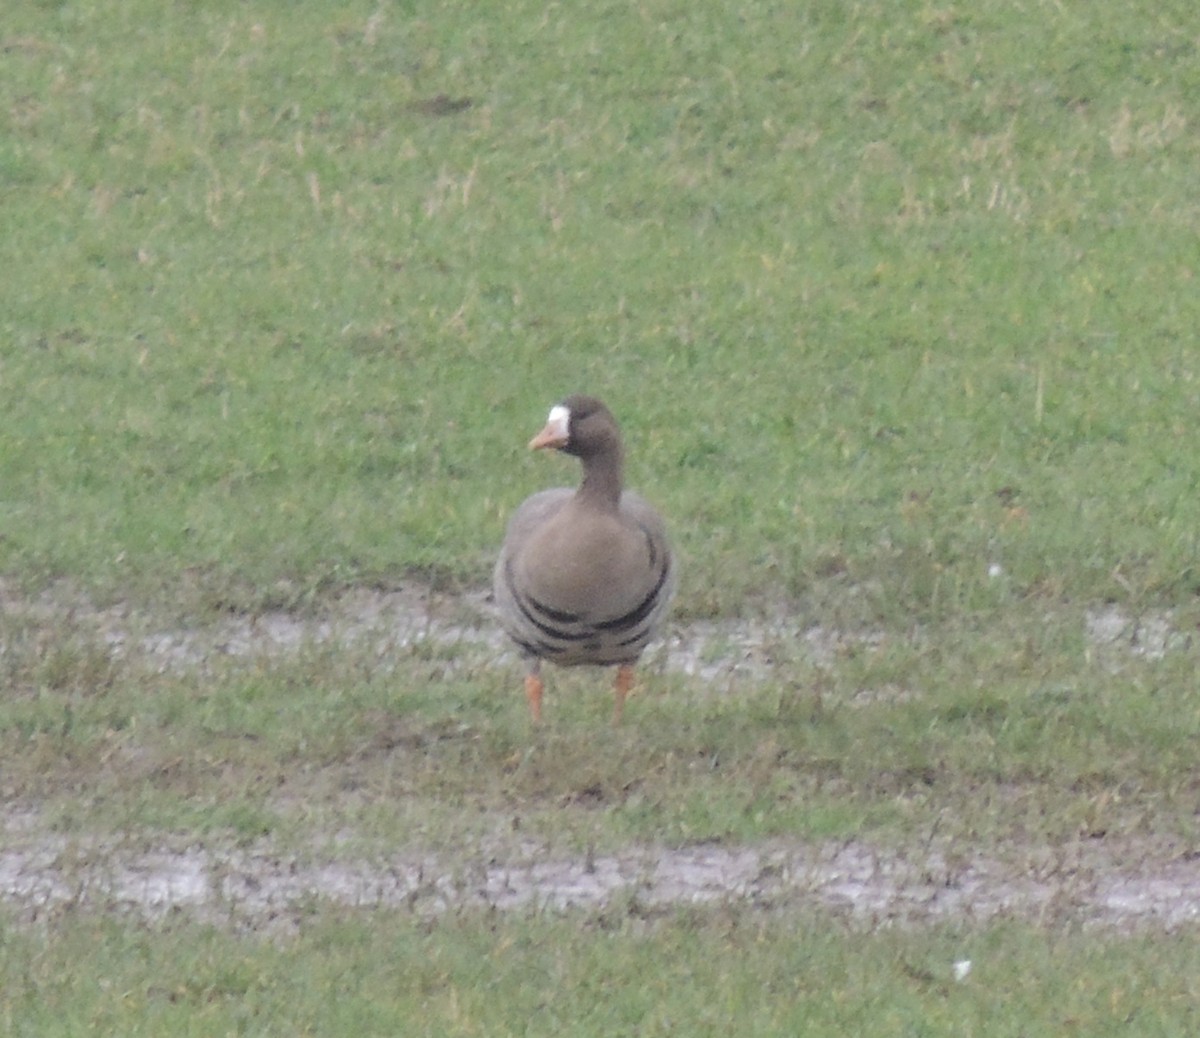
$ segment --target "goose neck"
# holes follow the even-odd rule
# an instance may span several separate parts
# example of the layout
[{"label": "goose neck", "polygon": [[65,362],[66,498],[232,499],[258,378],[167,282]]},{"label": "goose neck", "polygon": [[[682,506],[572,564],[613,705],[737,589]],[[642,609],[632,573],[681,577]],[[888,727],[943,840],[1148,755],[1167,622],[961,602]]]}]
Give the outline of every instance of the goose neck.
[{"label": "goose neck", "polygon": [[623,487],[623,471],[622,460],[619,448],[610,448],[582,458],[583,478],[577,493],[579,500],[599,507],[607,511],[617,511]]}]

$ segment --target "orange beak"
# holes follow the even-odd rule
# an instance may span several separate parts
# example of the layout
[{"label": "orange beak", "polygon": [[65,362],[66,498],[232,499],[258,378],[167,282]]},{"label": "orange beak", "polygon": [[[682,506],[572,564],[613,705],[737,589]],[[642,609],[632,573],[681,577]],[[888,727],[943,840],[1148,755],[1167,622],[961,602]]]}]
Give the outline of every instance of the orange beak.
[{"label": "orange beak", "polygon": [[530,442],[528,446],[532,450],[551,448],[562,448],[567,445],[569,438],[568,416],[564,413],[556,413],[551,415],[550,419],[545,426]]},{"label": "orange beak", "polygon": [[566,445],[566,438],[554,424],[547,426],[531,440],[528,446],[532,450],[551,448],[560,448]]}]

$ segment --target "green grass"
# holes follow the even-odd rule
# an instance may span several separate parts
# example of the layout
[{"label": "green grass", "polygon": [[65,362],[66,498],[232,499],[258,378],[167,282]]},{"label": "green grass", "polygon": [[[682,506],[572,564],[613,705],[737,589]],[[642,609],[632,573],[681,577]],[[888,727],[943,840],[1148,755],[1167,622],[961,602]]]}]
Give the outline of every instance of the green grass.
[{"label": "green grass", "polygon": [[[931,839],[997,858],[1105,837],[1194,846],[1200,453],[1197,271],[1200,65],[1191,4],[837,4],[437,5],[293,2],[158,4],[83,0],[17,5],[0,29],[0,676],[0,799],[60,837],[265,844],[287,853],[475,852],[498,833],[564,853],[707,841],[859,839],[904,851]],[[775,915],[736,905],[646,917],[638,905],[575,917],[369,917],[320,905],[279,945],[177,919],[157,927],[82,910],[0,930],[0,1019],[12,1033],[392,1033],[419,1014],[429,1033],[623,1033],[786,1033],[1191,1034],[1195,948],[1189,935],[1093,936],[1014,922],[860,934],[790,908]],[[572,390],[602,394],[624,423],[631,481],[663,507],[684,562],[680,622],[782,613],[850,635],[828,661],[779,643],[770,679],[710,683],[651,668],[625,728],[610,732],[598,674],[553,675],[543,731],[528,730],[515,671],[472,649],[318,646],[256,662],[220,657],[175,673],[135,638],[279,608],[310,616],[337,610],[340,591],[422,583],[440,594],[484,586],[508,513],[532,489],[576,478],[572,465],[523,450],[551,403]],[[1176,632],[1163,658],[1099,646],[1085,634],[1087,611],[1108,606]],[[128,626],[133,650],[115,659],[104,633]],[[968,984],[945,979],[958,957],[978,962]]]},{"label": "green grass", "polygon": [[[674,1034],[823,1035],[827,1034],[1028,1036],[1060,1034],[1186,1036],[1194,1033],[1200,948],[1190,933],[1157,939],[1100,937],[1076,932],[1053,935],[1005,923],[974,932],[945,928],[917,934],[894,931],[867,936],[823,918],[748,916],[724,909],[661,912],[633,903],[578,919],[534,914],[514,921],[455,915],[430,924],[403,913],[375,913],[370,919],[313,909],[299,938],[273,943],[170,923],[145,930],[106,920],[65,918],[57,938],[5,931],[4,1012],[14,1036],[286,1034],[555,1035]],[[973,965],[965,981],[955,983],[952,964],[966,959]]]},{"label": "green grass", "polygon": [[1074,625],[1058,619],[1034,641],[1022,625],[979,635],[960,628],[961,647],[898,641],[852,650],[832,668],[796,662],[765,682],[736,683],[728,693],[674,674],[646,674],[626,725],[613,731],[603,677],[593,673],[553,674],[545,726],[531,733],[514,668],[497,667],[485,656],[419,647],[381,661],[374,649],[316,648],[267,662],[214,664],[175,675],[159,673],[154,661],[114,663],[80,634],[54,643],[10,638],[0,736],[6,761],[5,795],[16,803],[40,805],[45,824],[64,834],[197,831],[213,838],[261,839],[307,853],[337,839],[342,854],[410,846],[464,853],[511,822],[514,839],[533,839],[552,852],[615,851],[629,844],[849,838],[865,834],[884,845],[906,848],[936,832],[990,855],[1092,836],[1195,839],[1195,750],[1200,720],[1191,685],[1195,659],[1183,651],[1114,668],[1108,656],[1087,662]]},{"label": "green grass", "polygon": [[[1197,470],[1195,327],[1196,141],[1187,129],[1199,78],[1185,4],[1078,14],[1040,6],[1033,24],[998,4],[969,13],[923,7],[705,8],[669,3],[581,12],[517,6],[459,16],[308,4],[209,5],[146,17],[136,4],[24,9],[6,30],[4,377],[13,390],[3,425],[3,570],[35,579],[64,573],[111,593],[175,596],[180,570],[264,589],[281,577],[309,586],[395,579],[414,570],[479,582],[510,507],[554,473],[520,449],[550,401],[579,387],[608,396],[629,430],[633,478],[667,509],[690,567],[681,609],[729,614],[764,592],[797,595],[836,569],[860,581],[886,577],[892,610],[960,609],[997,555],[1023,592],[1189,600],[1196,586]],[[441,95],[473,104],[446,116],[424,103]],[[964,597],[933,601],[935,573]]]}]

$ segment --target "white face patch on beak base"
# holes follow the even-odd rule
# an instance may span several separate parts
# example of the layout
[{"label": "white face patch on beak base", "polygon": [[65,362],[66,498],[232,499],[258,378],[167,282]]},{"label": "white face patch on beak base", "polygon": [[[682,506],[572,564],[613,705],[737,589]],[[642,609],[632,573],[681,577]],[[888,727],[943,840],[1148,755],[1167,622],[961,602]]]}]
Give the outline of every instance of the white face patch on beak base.
[{"label": "white face patch on beak base", "polygon": [[554,433],[561,437],[564,441],[568,439],[570,418],[570,409],[562,405],[556,405],[550,409],[547,421],[547,429],[553,429]]},{"label": "white face patch on beak base", "polygon": [[565,451],[569,442],[570,410],[562,405],[557,405],[551,409],[545,427],[529,442],[529,447],[536,450],[553,448]]}]

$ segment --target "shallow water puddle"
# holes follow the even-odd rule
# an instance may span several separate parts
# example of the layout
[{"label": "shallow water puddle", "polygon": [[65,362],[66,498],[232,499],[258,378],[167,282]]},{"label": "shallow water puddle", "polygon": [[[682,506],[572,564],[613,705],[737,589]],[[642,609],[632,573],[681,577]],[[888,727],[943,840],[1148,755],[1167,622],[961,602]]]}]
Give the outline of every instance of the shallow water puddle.
[{"label": "shallow water puddle", "polygon": [[306,863],[262,849],[249,851],[207,848],[132,850],[54,838],[29,838],[0,853],[0,898],[33,915],[65,905],[154,916],[175,912],[252,927],[285,918],[289,910],[315,900],[356,908],[403,907],[428,915],[454,909],[597,909],[624,898],[648,907],[727,902],[767,908],[808,907],[834,912],[869,927],[1003,916],[1050,923],[1067,919],[1119,929],[1171,929],[1200,921],[1200,859],[1181,856],[1120,868],[1109,851],[1092,851],[1084,844],[1070,852],[1073,864],[1046,871],[980,859],[950,865],[938,852],[918,857],[880,851],[858,842],[814,845],[699,846],[674,849],[633,847],[617,855],[578,858],[525,856],[509,861],[404,856],[391,860]]},{"label": "shallow water puddle", "polygon": [[[513,653],[494,616],[487,592],[443,596],[418,585],[384,591],[358,588],[331,599],[313,616],[277,610],[254,616],[235,616],[204,626],[170,629],[128,606],[96,609],[77,596],[51,591],[32,601],[13,594],[0,583],[0,614],[53,627],[89,633],[116,659],[142,662],[161,671],[202,670],[216,660],[253,662],[292,655],[313,647],[367,649],[386,666],[388,658],[422,643],[460,652],[474,661],[497,661]],[[713,683],[768,680],[778,667],[798,661],[821,668],[832,667],[845,652],[879,646],[887,637],[882,630],[841,630],[780,607],[763,617],[731,620],[696,620],[669,624],[666,636],[646,654],[645,663]],[[1158,612],[1135,618],[1112,605],[1087,611],[1083,628],[1089,652],[1113,667],[1126,658],[1159,659],[1190,644],[1190,636],[1174,627],[1170,613]]]},{"label": "shallow water puddle", "polygon": [[[349,906],[407,906],[424,913],[475,907],[498,910],[595,908],[628,898],[650,906],[728,901],[763,906],[809,905],[847,915],[868,925],[1007,915],[1036,920],[1069,917],[1114,927],[1176,927],[1200,920],[1200,861],[1169,849],[1096,849],[1085,843],[1069,852],[1074,864],[1049,870],[957,855],[952,866],[934,850],[888,854],[859,842],[813,845],[638,847],[601,857],[541,856],[535,849],[501,861],[474,848],[455,858],[409,852],[388,860],[332,860],[315,864],[270,852],[214,846],[132,848],[109,840],[67,840],[46,833],[10,808],[0,822],[0,897],[26,913],[72,904],[158,915],[172,910],[259,926],[314,898]],[[348,592],[311,617],[278,612],[252,618],[236,617],[203,628],[168,630],[126,606],[101,611],[51,593],[31,602],[12,595],[0,583],[0,611],[15,622],[49,630],[67,629],[96,639],[112,656],[167,670],[204,668],[217,659],[254,661],[283,657],[313,646],[370,648],[385,666],[388,655],[422,641],[461,648],[476,659],[498,661],[509,651],[491,616],[486,595],[436,596],[422,588]],[[674,625],[665,645],[650,662],[713,683],[766,680],[778,664],[799,659],[813,666],[831,666],[841,652],[880,643],[881,632],[839,632],[784,613],[754,621],[701,621]],[[1136,656],[1155,659],[1187,644],[1166,613],[1134,620],[1112,607],[1087,613],[1084,632],[1091,651],[1113,665]],[[1064,851],[1042,848],[1041,856],[1062,860]]]}]

